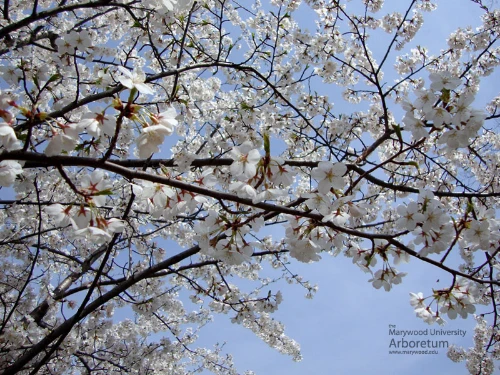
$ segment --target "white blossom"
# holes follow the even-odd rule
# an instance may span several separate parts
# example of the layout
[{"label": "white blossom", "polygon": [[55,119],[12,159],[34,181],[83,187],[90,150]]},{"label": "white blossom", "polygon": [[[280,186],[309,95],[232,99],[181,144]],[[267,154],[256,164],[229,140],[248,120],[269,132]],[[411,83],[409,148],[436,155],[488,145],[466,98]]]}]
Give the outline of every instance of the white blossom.
[{"label": "white blossom", "polygon": [[137,146],[138,156],[141,158],[149,158],[151,155],[160,151],[159,147],[164,141],[165,136],[171,135],[171,130],[162,125],[154,125],[144,128],[141,133],[137,139]]},{"label": "white blossom", "polygon": [[153,94],[154,92],[152,88],[145,83],[146,77],[142,70],[138,68],[136,68],[131,72],[127,69],[121,66],[118,66],[119,71],[124,75],[118,77],[119,82],[124,86],[130,89],[134,88],[141,93],[146,94]]},{"label": "white blossom", "polygon": [[327,161],[323,161],[318,164],[318,167],[314,168],[311,173],[311,176],[317,180],[318,180],[318,191],[323,194],[325,194],[329,192],[331,188],[340,189],[344,187],[345,183],[343,177],[347,170],[347,167],[342,163],[332,163]]},{"label": "white blossom", "polygon": [[0,122],[0,145],[4,147],[8,151],[14,150],[22,148],[22,144],[17,138],[13,128],[7,123]]},{"label": "white blossom", "polygon": [[431,73],[430,78],[432,82],[430,87],[434,91],[441,91],[442,89],[451,90],[456,89],[461,83],[461,79],[454,77],[451,73],[447,72],[440,72],[438,73]]},{"label": "white blossom", "polygon": [[[331,257],[347,257],[356,266],[349,270],[379,291],[397,292],[406,275],[425,263],[423,290],[409,295],[416,318],[430,324],[475,317],[477,325],[469,349],[451,348],[448,355],[472,374],[492,374],[500,361],[499,321],[500,167],[500,96],[495,96],[499,60],[500,10],[483,1],[462,2],[453,9],[431,0],[400,1],[366,0],[336,1],[312,0],[226,1],[158,0],[94,2],[40,0],[4,2],[0,62],[0,182],[2,194],[0,216],[0,360],[7,373],[36,369],[57,375],[78,372],[182,374],[198,371],[231,375],[246,371],[235,367],[229,345],[202,346],[203,328],[218,314],[248,329],[273,349],[300,361],[300,350],[276,315],[288,293],[279,283],[290,284],[311,299],[318,288],[302,274],[300,263],[324,262]],[[44,355],[54,333],[65,331],[57,353]],[[344,315],[342,284],[352,280],[338,280],[335,310]],[[361,312],[368,300],[355,294]],[[422,35],[423,27],[433,31],[432,40]],[[301,319],[312,330],[311,319]],[[64,329],[76,317],[76,325]]]},{"label": "white blossom", "polygon": [[230,167],[231,174],[235,177],[241,177],[247,179],[249,179],[255,176],[257,171],[257,165],[261,159],[260,153],[257,149],[253,149],[253,145],[249,142],[246,142],[241,145],[232,148],[230,155],[234,161]]},{"label": "white blossom", "polygon": [[0,162],[0,186],[11,186],[14,182],[17,176],[22,174],[23,170],[21,166],[17,161],[9,160],[5,160]]}]

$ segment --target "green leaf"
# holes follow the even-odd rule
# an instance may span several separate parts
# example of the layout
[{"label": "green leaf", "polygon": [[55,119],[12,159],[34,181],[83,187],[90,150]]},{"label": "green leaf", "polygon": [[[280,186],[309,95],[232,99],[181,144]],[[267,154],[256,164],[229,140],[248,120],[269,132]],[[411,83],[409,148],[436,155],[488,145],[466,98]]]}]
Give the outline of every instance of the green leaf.
[{"label": "green leaf", "polygon": [[418,171],[420,171],[419,166],[419,165],[416,161],[412,160],[411,161],[397,162],[396,163],[400,165],[408,166],[412,166],[416,167]]},{"label": "green leaf", "polygon": [[80,151],[84,150],[85,145],[82,143],[83,144],[79,144],[75,147],[75,151]]},{"label": "green leaf", "polygon": [[175,88],[173,97],[174,96],[175,97],[177,96],[179,91],[180,91],[181,87],[181,85],[177,85]]},{"label": "green leaf", "polygon": [[367,255],[366,254],[365,259],[367,263],[367,265],[365,266],[369,267],[372,260],[374,256],[373,252],[372,254]]},{"label": "green leaf", "polygon": [[474,211],[474,207],[473,203],[469,200],[467,203],[466,212],[469,213],[475,212]]},{"label": "green leaf", "polygon": [[446,89],[442,89],[441,92],[441,100],[446,104],[448,104],[450,100],[450,90]]},{"label": "green leaf", "polygon": [[271,153],[270,152],[270,139],[268,131],[263,134],[264,145],[264,149],[266,154],[266,156],[270,157]]},{"label": "green leaf", "polygon": [[57,73],[53,75],[49,78],[48,83],[50,83],[61,79],[62,77],[62,75]]},{"label": "green leaf", "polygon": [[165,175],[167,176],[170,175],[170,172],[168,168],[164,165],[160,163],[160,168],[161,170],[164,174]]},{"label": "green leaf", "polygon": [[393,129],[395,130],[396,134],[398,137],[398,138],[402,145],[403,143],[403,139],[401,131],[401,129],[400,125],[396,124],[393,124]]},{"label": "green leaf", "polygon": [[410,165],[416,167],[419,171],[419,164],[415,161],[411,161],[407,162],[407,165]]},{"label": "green leaf", "polygon": [[254,111],[253,110],[253,108],[244,102],[242,102],[241,105],[241,109],[246,110]]}]

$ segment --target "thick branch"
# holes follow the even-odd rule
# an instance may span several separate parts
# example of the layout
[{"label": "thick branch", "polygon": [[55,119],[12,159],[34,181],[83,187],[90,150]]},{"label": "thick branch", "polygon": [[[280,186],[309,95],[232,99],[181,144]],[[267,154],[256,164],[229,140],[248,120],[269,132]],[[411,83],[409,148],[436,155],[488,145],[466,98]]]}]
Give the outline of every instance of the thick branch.
[{"label": "thick branch", "polygon": [[[112,171],[105,166],[100,160],[94,158],[67,156],[48,156],[36,153],[15,151],[6,153],[0,155],[0,161],[5,160],[19,160],[26,161],[24,168],[36,168],[54,166],[60,165],[65,166],[83,166],[106,169]],[[161,166],[170,167],[176,166],[174,159],[157,159],[151,160],[138,159],[134,160],[115,160],[108,162],[115,166],[128,167],[113,171],[127,177],[129,177],[121,172],[131,173],[135,172],[126,168],[141,168],[145,166],[153,168],[160,168]],[[391,190],[418,194],[420,190],[404,185],[397,185],[386,182],[367,173],[360,167],[354,164],[347,164],[348,169],[354,171],[370,182],[377,185]],[[434,195],[440,197],[470,198],[471,197],[481,198],[494,197],[500,197],[500,192],[490,192],[486,193],[482,192],[474,193],[433,191]],[[192,162],[191,167],[218,166],[228,166],[232,164],[233,160],[227,158],[211,159],[197,159]],[[319,162],[310,161],[286,160],[284,164],[290,166],[315,168]],[[188,188],[184,189],[193,191]]]}]

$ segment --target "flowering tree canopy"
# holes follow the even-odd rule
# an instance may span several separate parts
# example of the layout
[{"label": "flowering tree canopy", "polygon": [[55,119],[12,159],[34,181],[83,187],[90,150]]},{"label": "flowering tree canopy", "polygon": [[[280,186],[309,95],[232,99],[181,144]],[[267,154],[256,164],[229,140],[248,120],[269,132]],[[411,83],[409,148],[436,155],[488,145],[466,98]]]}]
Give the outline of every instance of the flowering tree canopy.
[{"label": "flowering tree canopy", "polygon": [[[0,7],[0,208],[0,370],[2,374],[92,374],[96,373],[185,374],[204,368],[217,374],[237,374],[230,356],[217,347],[203,349],[196,344],[197,330],[218,312],[249,329],[276,350],[300,360],[299,344],[286,336],[283,325],[271,317],[283,298],[280,291],[272,288],[272,280],[285,279],[313,293],[315,288],[291,270],[299,262],[316,262],[328,256],[347,256],[368,275],[374,287],[388,291],[404,281],[405,273],[398,270],[400,262],[427,263],[450,273],[447,287],[412,292],[410,301],[418,317],[431,324],[484,312],[486,318],[479,316],[473,349],[450,348],[449,356],[454,361],[466,360],[470,374],[491,374],[500,355],[500,219],[500,138],[498,126],[500,96],[474,100],[500,62],[500,10],[479,0],[457,0],[457,4],[472,2],[483,14],[474,27],[463,26],[441,41],[441,50],[433,53],[417,43],[419,31],[438,0],[400,0],[392,10],[381,0],[272,0],[268,2],[225,0],[5,0]],[[238,281],[249,278],[256,287],[248,291]],[[189,297],[196,308],[185,308]]]}]

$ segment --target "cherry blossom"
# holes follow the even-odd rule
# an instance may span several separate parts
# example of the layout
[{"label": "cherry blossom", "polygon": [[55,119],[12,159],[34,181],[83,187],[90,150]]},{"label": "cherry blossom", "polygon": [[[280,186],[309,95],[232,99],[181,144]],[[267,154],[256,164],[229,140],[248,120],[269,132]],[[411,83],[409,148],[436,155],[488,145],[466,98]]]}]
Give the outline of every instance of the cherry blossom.
[{"label": "cherry blossom", "polygon": [[422,320],[428,324],[432,324],[438,321],[438,317],[437,313],[433,311],[429,308],[419,308],[415,310],[417,317],[421,318]]},{"label": "cherry blossom", "polygon": [[452,90],[456,88],[461,84],[461,80],[459,78],[455,77],[449,72],[441,72],[437,73],[430,73],[430,79],[432,82],[430,88],[434,91],[440,91],[444,89],[448,90]]},{"label": "cherry blossom", "polygon": [[411,131],[414,139],[418,139],[427,137],[429,134],[428,130],[425,127],[425,123],[420,119],[415,118],[413,114],[411,114],[407,113],[403,119],[403,123],[407,126],[407,129]]},{"label": "cherry blossom", "polygon": [[464,122],[465,122],[470,118],[472,109],[470,106],[473,103],[475,99],[474,95],[470,94],[469,92],[458,97],[454,104],[453,108],[452,108],[450,112],[454,114],[452,122],[455,126],[460,126]]},{"label": "cherry blossom", "polygon": [[125,226],[125,222],[122,220],[115,218],[105,219],[101,218],[97,218],[97,226],[102,229],[107,231],[109,233],[120,233],[124,230]]},{"label": "cherry blossom", "polygon": [[119,82],[124,86],[130,89],[135,89],[141,93],[146,94],[153,94],[154,92],[152,88],[145,83],[146,77],[140,68],[135,68],[132,73],[127,69],[121,66],[117,66],[122,75],[118,77]]},{"label": "cherry blossom", "polygon": [[[80,205],[72,216],[70,220],[73,227],[75,231],[85,229],[93,224],[95,219],[90,208],[83,206],[85,205]],[[85,234],[89,233],[87,232],[79,232]]]},{"label": "cherry blossom", "polygon": [[331,200],[326,194],[316,193],[307,193],[309,194],[304,194],[303,198],[307,198],[305,205],[312,210],[316,210],[321,213],[325,215],[329,214],[332,211],[331,206]]},{"label": "cherry blossom", "polygon": [[110,136],[114,135],[116,123],[112,117],[99,109],[89,113],[84,114],[81,119],[77,125],[77,127],[81,130],[85,129],[88,134],[96,138],[100,138],[101,134]]},{"label": "cherry blossom", "polygon": [[303,239],[301,240],[294,241],[290,243],[291,247],[290,251],[290,255],[294,258],[301,262],[307,263],[321,260],[321,256],[319,256],[319,252],[321,248],[309,239]]},{"label": "cherry blossom", "polygon": [[237,182],[234,182],[229,185],[229,189],[235,192],[240,197],[248,198],[253,199],[257,197],[257,191],[250,185],[244,182],[239,181],[235,181]]},{"label": "cherry blossom", "polygon": [[323,194],[325,194],[329,192],[331,188],[338,189],[342,189],[345,184],[343,177],[347,170],[347,167],[342,163],[334,163],[323,161],[318,164],[318,167],[313,169],[310,175],[318,181],[318,191]]},{"label": "cherry blossom", "polygon": [[417,308],[421,308],[424,307],[424,303],[423,303],[425,299],[422,293],[420,292],[418,293],[410,293],[411,298],[410,299],[410,303],[413,307]]},{"label": "cherry blossom", "polygon": [[137,146],[138,156],[141,158],[149,158],[153,154],[160,151],[159,147],[164,141],[165,136],[171,135],[171,130],[163,125],[151,125],[142,130],[141,134],[137,139]]},{"label": "cherry blossom", "polygon": [[44,210],[50,215],[53,216],[53,219],[56,224],[61,226],[65,226],[70,224],[71,217],[70,213],[72,209],[72,205],[64,206],[60,204],[54,204],[49,206]]},{"label": "cherry blossom", "polygon": [[5,160],[0,162],[0,186],[9,186],[13,184],[17,176],[22,174],[23,170],[21,166],[17,161],[9,160]]},{"label": "cherry blossom", "polygon": [[197,183],[204,186],[211,187],[215,186],[217,183],[217,178],[214,174],[214,170],[209,168],[204,170],[198,180],[196,180]]},{"label": "cherry blossom", "polygon": [[89,226],[81,229],[79,229],[74,232],[74,236],[78,238],[79,237],[84,238],[99,244],[108,241],[112,238],[111,234],[104,230],[96,227]]},{"label": "cherry blossom", "polygon": [[474,244],[479,245],[479,248],[485,249],[485,250],[489,248],[490,231],[489,224],[487,220],[480,221],[476,220],[472,220],[469,224],[466,230],[464,235],[466,240]]},{"label": "cherry blossom", "polygon": [[406,273],[401,272],[397,272],[394,268],[388,269],[377,270],[374,275],[372,279],[369,280],[376,289],[383,287],[385,291],[391,291],[393,284],[400,284],[402,281],[402,277],[406,276]]},{"label": "cherry blossom", "polygon": [[280,197],[285,197],[287,196],[287,192],[283,190],[271,188],[259,193],[252,199],[253,203],[256,203],[269,200],[275,200]]},{"label": "cherry blossom", "polygon": [[443,127],[451,122],[452,118],[450,114],[445,108],[439,107],[435,107],[426,113],[426,118],[431,121],[432,121],[432,123],[435,128],[442,129]]},{"label": "cherry blossom", "polygon": [[177,5],[177,0],[161,0],[161,2],[165,8],[169,11],[171,11],[173,10],[175,5]]},{"label": "cherry blossom", "polygon": [[163,126],[171,132],[167,135],[173,134],[174,128],[178,125],[178,121],[175,119],[177,115],[175,108],[171,107],[170,107],[166,110],[156,115],[152,115],[151,118],[153,122],[153,124],[157,125],[161,125]]},{"label": "cherry blossom", "polygon": [[[311,299],[318,287],[302,276],[307,264],[347,256],[355,266],[351,275],[371,284],[375,293],[412,291],[405,275],[423,266],[440,272],[440,281],[430,279],[409,297],[417,318],[431,324],[445,324],[445,319],[476,319],[476,331],[471,349],[450,348],[449,358],[465,361],[469,373],[492,374],[500,359],[498,297],[500,293],[499,140],[500,96],[494,91],[499,67],[500,11],[484,1],[457,0],[456,11],[467,15],[467,26],[430,0],[387,2],[380,0],[322,1],[310,0],[220,1],[162,0],[85,2],[80,1],[4,1],[0,28],[2,88],[0,94],[0,268],[0,361],[6,373],[113,373],[136,372],[183,374],[199,370],[220,374],[242,374],[231,354],[231,341],[222,336],[201,341],[202,328],[218,314],[248,329],[271,348],[300,361],[300,348],[275,315],[288,292],[279,282],[301,289]],[[433,19],[442,21],[431,39],[423,37],[423,25],[432,29]]]},{"label": "cherry blossom", "polygon": [[13,128],[9,124],[0,122],[0,145],[4,147],[7,151],[19,149],[23,146],[17,138]]},{"label": "cherry blossom", "polygon": [[137,185],[133,185],[132,187],[135,194],[143,199],[147,200],[148,204],[148,209],[150,209],[151,213],[155,218],[160,217],[164,213],[165,209],[171,208],[170,200],[176,196],[176,192],[172,189],[165,185],[157,184],[147,181],[143,181],[142,184],[144,186]]},{"label": "cherry blossom", "polygon": [[227,239],[223,239],[217,243],[213,256],[231,265],[238,265],[244,262],[250,261],[253,250],[248,244],[236,243],[236,244]]},{"label": "cherry blossom", "polygon": [[245,179],[249,179],[255,176],[257,171],[257,165],[261,159],[260,152],[256,149],[254,149],[252,144],[247,141],[240,145],[232,148],[230,153],[231,157],[234,161],[231,165],[230,170],[232,175],[236,177],[240,177]]},{"label": "cherry blossom", "polygon": [[415,229],[416,225],[424,220],[424,215],[419,212],[420,209],[416,202],[410,202],[407,206],[401,205],[397,207],[397,213],[402,216],[395,222],[399,228],[411,231]]},{"label": "cherry blossom", "polygon": [[270,171],[271,175],[270,180],[277,186],[283,185],[284,187],[290,186],[293,182],[293,178],[294,174],[292,170],[287,166],[283,165],[285,161],[281,158],[272,158],[270,165]]},{"label": "cherry blossom", "polygon": [[67,54],[71,54],[75,51],[75,46],[70,42],[72,41],[65,38],[58,38],[55,43],[57,47],[58,52],[62,55]]},{"label": "cherry blossom", "polygon": [[421,110],[426,113],[430,112],[432,109],[437,99],[436,95],[433,92],[425,90],[418,90],[420,91],[416,91],[417,96],[417,100],[414,103],[414,107]]},{"label": "cherry blossom", "polygon": [[72,124],[64,124],[58,123],[58,129],[52,129],[52,137],[45,149],[45,154],[49,156],[58,155],[64,152],[69,153],[73,151],[78,141],[78,131],[76,127]]},{"label": "cherry blossom", "polygon": [[102,170],[96,169],[89,175],[84,176],[81,182],[81,191],[92,199],[92,203],[98,207],[100,207],[104,205],[106,201],[106,196],[112,187],[112,185],[109,181],[105,179],[105,175]]}]

